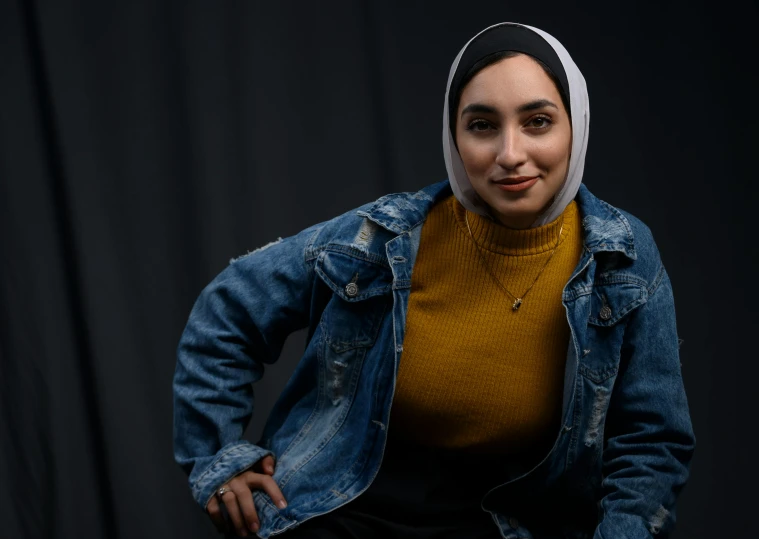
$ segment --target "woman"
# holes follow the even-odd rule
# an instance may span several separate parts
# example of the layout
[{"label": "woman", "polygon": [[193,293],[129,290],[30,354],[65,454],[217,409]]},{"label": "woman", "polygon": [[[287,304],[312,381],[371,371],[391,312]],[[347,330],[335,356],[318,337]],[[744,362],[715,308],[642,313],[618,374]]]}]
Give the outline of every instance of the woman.
[{"label": "woman", "polygon": [[[503,23],[483,30],[462,49],[451,68],[444,110],[443,144],[449,179],[414,193],[392,194],[236,259],[200,294],[180,342],[175,380],[175,447],[177,460],[189,474],[194,496],[220,528],[225,526],[224,510],[237,535],[301,537],[552,537],[639,538],[668,534],[675,524],[675,499],[685,483],[695,443],[681,376],[671,286],[649,231],[639,220],[594,197],[581,183],[588,136],[589,109],[584,79],[562,44],[542,30],[514,23]],[[240,439],[252,412],[252,383],[261,378],[264,364],[276,360],[288,333],[308,326],[306,351],[272,412],[258,445]]]}]

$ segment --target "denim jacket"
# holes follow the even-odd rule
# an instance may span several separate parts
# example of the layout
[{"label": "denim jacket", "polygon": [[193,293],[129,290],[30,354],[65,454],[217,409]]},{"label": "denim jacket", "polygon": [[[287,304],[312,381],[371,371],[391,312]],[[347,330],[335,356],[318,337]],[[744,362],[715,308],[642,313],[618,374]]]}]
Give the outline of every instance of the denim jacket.
[{"label": "denim jacket", "polygon": [[[349,502],[368,488],[381,465],[404,333],[413,269],[423,224],[433,204],[452,193],[447,179],[414,193],[391,194],[235,259],[198,296],[179,344],[174,384],[174,457],[188,474],[194,499],[203,507],[224,483],[270,453],[277,460],[274,477],[289,505],[280,511],[262,491],[252,493],[261,523],[259,537],[275,535]],[[584,252],[562,295],[571,332],[564,379],[562,420],[552,449],[535,468],[522,471],[503,485],[494,485],[481,502],[504,538],[541,538],[536,530],[527,528],[502,500],[510,492],[555,492],[578,519],[564,523],[560,537],[604,539],[665,537],[675,524],[675,499],[687,480],[695,442],[681,372],[671,284],[649,229],[636,218],[603,202],[582,186],[576,198],[583,223]],[[305,352],[269,416],[261,441],[254,445],[241,438],[253,411],[253,384],[261,379],[265,364],[275,362],[289,333],[308,327]]]}]

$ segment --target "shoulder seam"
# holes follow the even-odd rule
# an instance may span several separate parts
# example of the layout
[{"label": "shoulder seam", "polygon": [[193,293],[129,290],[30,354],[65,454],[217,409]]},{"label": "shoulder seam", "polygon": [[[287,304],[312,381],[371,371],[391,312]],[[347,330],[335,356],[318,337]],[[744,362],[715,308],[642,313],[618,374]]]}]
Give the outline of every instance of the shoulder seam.
[{"label": "shoulder seam", "polygon": [[660,263],[658,271],[654,279],[647,289],[649,300],[653,295],[659,288],[661,283],[665,279],[666,273],[663,263]]},{"label": "shoulder seam", "polygon": [[309,238],[306,243],[304,251],[304,261],[308,269],[308,263],[317,258],[319,253],[323,249],[319,247],[313,247],[319,234],[324,228],[329,221],[326,221],[317,226],[313,233]]}]

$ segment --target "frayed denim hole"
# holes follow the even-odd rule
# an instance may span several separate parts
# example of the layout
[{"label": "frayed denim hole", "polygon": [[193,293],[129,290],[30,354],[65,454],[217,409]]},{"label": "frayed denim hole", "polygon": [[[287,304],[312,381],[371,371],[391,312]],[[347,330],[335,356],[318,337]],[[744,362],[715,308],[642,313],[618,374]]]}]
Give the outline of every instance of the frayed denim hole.
[{"label": "frayed denim hole", "polygon": [[649,522],[649,531],[655,535],[659,533],[664,526],[666,520],[669,516],[669,511],[660,505],[656,512],[652,517]]},{"label": "frayed denim hole", "polygon": [[346,363],[338,360],[334,360],[329,363],[330,377],[329,383],[330,389],[330,399],[333,405],[334,406],[338,406],[342,400],[344,383],[344,374],[348,366]]},{"label": "frayed denim hole", "polygon": [[600,433],[601,427],[609,401],[610,392],[605,387],[601,386],[596,388],[595,393],[595,397],[588,425],[588,429],[584,441],[584,446],[589,447],[595,445],[600,437]]},{"label": "frayed denim hole", "polygon": [[278,237],[277,239],[262,246],[257,248],[252,251],[248,251],[244,254],[237,257],[231,258],[229,262],[231,264],[247,257],[251,255],[264,250],[283,241],[283,237]]}]

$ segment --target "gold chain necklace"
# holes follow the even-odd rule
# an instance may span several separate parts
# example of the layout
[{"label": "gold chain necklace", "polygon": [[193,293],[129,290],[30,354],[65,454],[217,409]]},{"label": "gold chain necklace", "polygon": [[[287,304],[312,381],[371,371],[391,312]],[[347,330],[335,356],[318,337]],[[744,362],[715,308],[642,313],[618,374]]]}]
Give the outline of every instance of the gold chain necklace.
[{"label": "gold chain necklace", "polygon": [[468,221],[468,213],[465,211],[465,220],[470,237],[476,248],[483,264],[486,268],[488,272],[497,284],[510,296],[515,300],[512,306],[512,311],[517,311],[522,304],[525,297],[533,287],[552,258],[555,253],[561,238],[564,218],[562,214],[562,222],[559,234],[555,246],[554,246],[550,255],[526,291],[519,297],[510,292],[501,282],[493,272],[487,262],[477,242],[474,238]]}]

